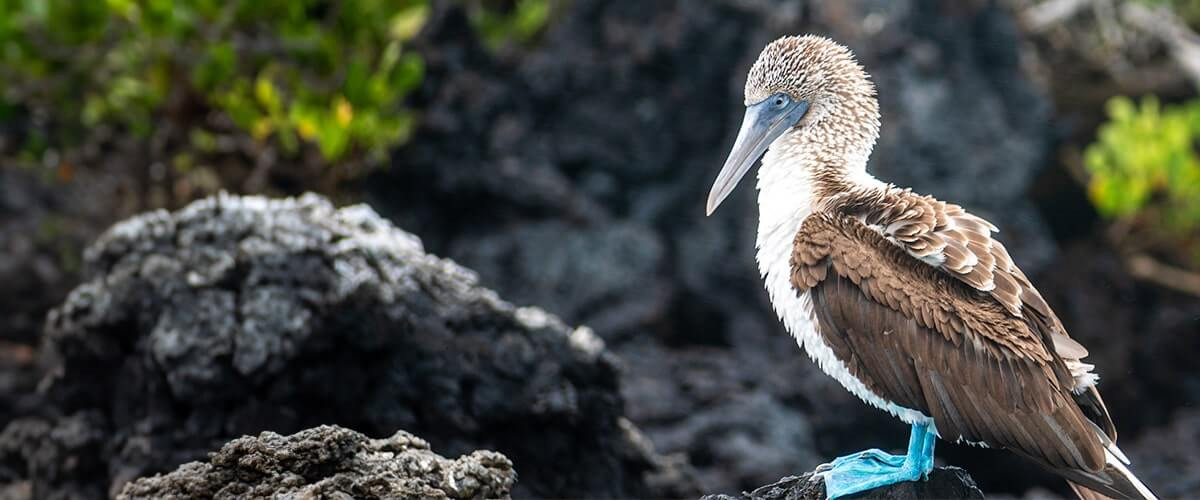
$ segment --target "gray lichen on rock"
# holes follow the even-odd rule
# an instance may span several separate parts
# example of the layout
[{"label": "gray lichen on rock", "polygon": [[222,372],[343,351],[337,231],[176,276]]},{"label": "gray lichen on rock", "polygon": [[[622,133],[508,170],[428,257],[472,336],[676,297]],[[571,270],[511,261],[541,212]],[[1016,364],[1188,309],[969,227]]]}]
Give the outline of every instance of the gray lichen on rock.
[{"label": "gray lichen on rock", "polygon": [[336,426],[321,426],[285,436],[270,432],[235,439],[210,456],[208,462],[190,462],[169,473],[140,479],[127,484],[117,497],[121,499],[182,498],[378,498],[445,499],[507,498],[517,478],[511,462],[499,452],[476,451],[453,460],[446,459],[432,452],[427,442],[402,430],[385,439],[370,439],[360,433]]}]

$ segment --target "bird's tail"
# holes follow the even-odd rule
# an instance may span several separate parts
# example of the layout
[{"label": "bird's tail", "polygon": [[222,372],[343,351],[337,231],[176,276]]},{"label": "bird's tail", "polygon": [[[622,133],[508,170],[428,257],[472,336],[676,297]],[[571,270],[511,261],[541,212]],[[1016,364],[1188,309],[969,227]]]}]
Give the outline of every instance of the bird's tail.
[{"label": "bird's tail", "polygon": [[1077,471],[1073,474],[1064,474],[1070,477],[1069,484],[1074,491],[1081,500],[1121,499],[1138,500],[1157,500],[1156,496],[1127,467],[1129,461],[1114,443],[1109,442],[1106,451],[1106,462],[1104,470],[1094,473],[1090,472],[1082,473]]},{"label": "bird's tail", "polygon": [[1090,489],[1080,484],[1068,480],[1068,484],[1080,500],[1111,500],[1111,497],[1105,495]]}]

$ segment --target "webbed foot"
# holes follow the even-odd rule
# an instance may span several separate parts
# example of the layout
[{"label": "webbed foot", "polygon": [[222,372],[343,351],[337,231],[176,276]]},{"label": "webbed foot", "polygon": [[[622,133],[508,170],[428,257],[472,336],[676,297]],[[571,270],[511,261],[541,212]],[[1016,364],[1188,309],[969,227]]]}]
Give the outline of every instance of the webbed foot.
[{"label": "webbed foot", "polygon": [[924,479],[933,468],[933,450],[936,437],[929,429],[927,425],[913,425],[907,455],[893,455],[878,449],[871,449],[838,458],[817,473],[824,479],[827,498],[831,500],[868,490],[900,482]]}]

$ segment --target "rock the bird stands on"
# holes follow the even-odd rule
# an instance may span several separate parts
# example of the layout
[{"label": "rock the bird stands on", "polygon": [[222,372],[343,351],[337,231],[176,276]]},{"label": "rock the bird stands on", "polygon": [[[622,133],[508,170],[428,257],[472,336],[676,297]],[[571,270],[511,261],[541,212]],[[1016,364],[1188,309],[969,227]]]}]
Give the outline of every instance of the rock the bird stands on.
[{"label": "rock the bird stands on", "polygon": [[746,115],[732,150],[709,195],[707,210],[710,215],[760,157],[757,260],[773,305],[782,322],[823,371],[866,402],[912,425],[907,455],[896,456],[874,449],[844,456],[823,467],[827,496],[835,498],[896,482],[920,480],[932,469],[936,438],[1010,450],[1066,478],[1080,497],[1155,498],[1127,467],[1129,461],[1115,444],[1116,431],[1097,389],[1093,366],[1082,361],[1088,350],[1070,338],[1062,324],[993,234],[995,226],[958,206],[885,183],[868,174],[865,166],[879,133],[880,116],[873,83],[848,49],[821,36],[785,37],[768,44],[750,70],[745,89]]}]

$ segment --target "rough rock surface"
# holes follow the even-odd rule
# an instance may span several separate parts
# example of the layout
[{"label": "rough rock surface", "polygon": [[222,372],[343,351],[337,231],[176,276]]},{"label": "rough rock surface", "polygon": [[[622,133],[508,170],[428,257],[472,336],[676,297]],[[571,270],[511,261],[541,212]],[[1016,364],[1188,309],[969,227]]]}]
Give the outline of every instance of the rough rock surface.
[{"label": "rough rock surface", "polygon": [[[954,467],[936,467],[925,481],[903,482],[845,497],[850,499],[879,500],[958,499],[963,500],[982,500],[984,496],[968,473],[962,469]],[[706,495],[700,500],[825,500],[824,481],[820,478],[813,479],[813,472],[798,477],[794,476],[786,477],[774,483],[734,496],[723,494]]]},{"label": "rough rock surface", "polygon": [[700,469],[706,491],[748,489],[818,464],[821,457],[902,440],[907,428],[856,400],[815,368],[777,323],[759,279],[752,252],[757,213],[752,177],[710,218],[703,217],[704,198],[741,122],[744,74],[764,45],[778,35],[811,32],[828,35],[852,47],[879,84],[884,130],[870,167],[881,178],[952,200],[996,221],[1016,258],[1032,273],[1054,256],[1048,234],[1026,194],[1030,182],[1047,161],[1053,136],[1047,101],[1020,70],[1018,31],[1010,13],[988,2],[850,0],[835,2],[574,0],[553,19],[543,41],[534,48],[488,51],[475,40],[465,15],[450,2],[435,10],[421,42],[428,73],[415,103],[426,111],[412,143],[396,153],[395,166],[369,183],[372,204],[435,249],[480,272],[482,281],[514,301],[540,305],[572,322],[590,325],[625,362],[622,387],[632,417],[662,451],[685,453]]},{"label": "rough rock surface", "polygon": [[510,461],[500,453],[481,450],[450,460],[435,454],[424,440],[403,431],[382,439],[371,439],[358,432],[335,426],[321,426],[286,436],[267,431],[256,436],[245,436],[229,442],[203,462],[190,462],[169,473],[139,479],[124,485],[118,499],[185,498],[387,498],[442,499],[508,498],[517,476]]},{"label": "rough rock surface", "polygon": [[0,436],[0,477],[30,480],[35,496],[111,494],[128,480],[194,460],[232,438],[265,430],[288,433],[323,424],[337,424],[377,437],[407,428],[446,453],[459,454],[482,448],[500,451],[511,459],[522,477],[518,495],[623,497],[693,491],[656,456],[625,417],[615,361],[588,328],[571,328],[539,309],[514,307],[478,285],[472,271],[425,253],[420,242],[361,205],[337,209],[316,194],[296,199],[220,196],[201,200],[174,214],[159,210],[121,222],[103,235],[85,252],[85,280],[48,318],[43,347],[49,374],[41,384],[47,404],[42,416],[15,420]]},{"label": "rough rock surface", "polygon": [[1162,431],[1147,435],[1123,447],[1133,463],[1135,473],[1162,498],[1200,498],[1200,478],[1194,472],[1200,470],[1200,409],[1181,410]]}]

